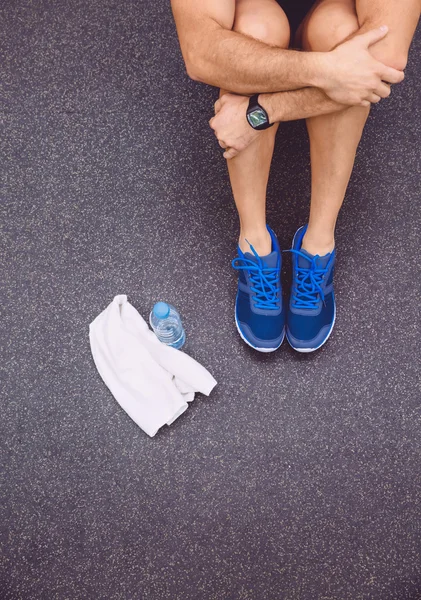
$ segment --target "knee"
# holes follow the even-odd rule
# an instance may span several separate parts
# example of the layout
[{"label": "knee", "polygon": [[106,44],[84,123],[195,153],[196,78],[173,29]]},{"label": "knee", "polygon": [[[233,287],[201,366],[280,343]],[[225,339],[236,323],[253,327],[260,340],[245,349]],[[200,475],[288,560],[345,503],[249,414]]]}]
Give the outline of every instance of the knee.
[{"label": "knee", "polygon": [[322,3],[320,9],[316,9],[304,26],[303,31],[303,49],[307,51],[323,52],[327,52],[333,49],[352,35],[359,29],[358,19],[355,14],[349,13],[336,15],[332,12],[325,14]]},{"label": "knee", "polygon": [[276,3],[271,1],[266,3],[265,10],[258,10],[250,7],[248,0],[237,0],[237,5],[234,25],[233,30],[263,42],[267,44],[283,48],[288,48],[290,40],[290,29],[288,20],[285,14],[280,7]]},{"label": "knee", "polygon": [[388,49],[383,50],[379,48],[378,52],[373,52],[373,54],[377,60],[388,66],[400,71],[404,71],[407,65],[408,59],[408,54],[405,50],[401,49],[396,49],[396,51],[391,51]]},{"label": "knee", "polygon": [[[370,47],[370,52],[376,59],[384,64],[397,70],[404,71],[407,65],[409,48],[404,38],[394,31],[390,31],[386,37]],[[363,23],[362,27],[364,31],[375,28],[378,24]]]}]

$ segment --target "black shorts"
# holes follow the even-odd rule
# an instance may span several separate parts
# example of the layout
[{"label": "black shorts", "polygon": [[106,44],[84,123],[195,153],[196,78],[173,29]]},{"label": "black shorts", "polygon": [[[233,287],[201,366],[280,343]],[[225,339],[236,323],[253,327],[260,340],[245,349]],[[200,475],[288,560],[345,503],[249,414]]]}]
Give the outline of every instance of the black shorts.
[{"label": "black shorts", "polygon": [[306,15],[312,7],[315,4],[316,0],[277,0],[279,4],[285,12],[287,16],[290,23],[292,38],[295,33],[298,27]]}]

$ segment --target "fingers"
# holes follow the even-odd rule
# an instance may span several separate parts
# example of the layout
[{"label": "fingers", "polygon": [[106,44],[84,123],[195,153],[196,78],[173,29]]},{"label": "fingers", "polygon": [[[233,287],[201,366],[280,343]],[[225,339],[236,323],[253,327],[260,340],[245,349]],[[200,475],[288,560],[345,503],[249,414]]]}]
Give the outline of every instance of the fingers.
[{"label": "fingers", "polygon": [[229,148],[224,152],[223,157],[226,159],[230,159],[235,157],[240,152],[233,148]]},{"label": "fingers", "polygon": [[367,96],[367,99],[361,102],[361,106],[369,107],[371,103],[378,103],[381,99],[389,97],[391,93],[391,89],[389,85],[382,82],[375,90]]},{"label": "fingers", "polygon": [[399,83],[403,81],[404,77],[404,72],[395,69],[391,67],[385,66],[387,65],[382,65],[380,72],[381,79],[389,83]]},{"label": "fingers", "polygon": [[[214,107],[215,115],[221,110],[222,106],[222,104],[221,99],[219,99],[214,103]],[[211,129],[215,130],[214,121],[215,117],[212,117],[209,121],[209,126],[210,124]]]},{"label": "fingers", "polygon": [[388,28],[385,24],[379,28],[373,29],[365,33],[356,36],[367,48],[384,38],[388,32]]},{"label": "fingers", "polygon": [[222,104],[220,99],[219,99],[215,102],[214,107],[215,114],[216,114],[221,110],[222,106]]},{"label": "fingers", "polygon": [[382,98],[386,98],[390,96],[391,92],[391,88],[388,84],[381,82],[373,92]]}]

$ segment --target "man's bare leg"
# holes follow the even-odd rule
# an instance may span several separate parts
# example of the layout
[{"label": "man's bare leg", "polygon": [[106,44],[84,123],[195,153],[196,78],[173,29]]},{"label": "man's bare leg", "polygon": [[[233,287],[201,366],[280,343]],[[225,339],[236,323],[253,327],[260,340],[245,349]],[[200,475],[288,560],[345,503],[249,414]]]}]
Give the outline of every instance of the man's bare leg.
[{"label": "man's bare leg", "polygon": [[[324,255],[334,248],[334,234],[337,217],[342,204],[354,163],[356,150],[368,115],[368,108],[353,107],[337,113],[306,119],[310,140],[312,172],[312,188],[309,226],[301,246],[310,253]],[[373,12],[373,0],[322,0],[304,24],[302,41],[304,50],[328,51],[358,30],[363,31],[370,29],[377,24],[370,16]],[[419,17],[419,0],[403,0],[403,4],[382,0],[378,13],[378,19],[389,26],[389,34],[385,39],[372,46],[371,51],[376,58],[388,65],[401,70],[405,68],[409,46]],[[385,4],[390,5],[389,14],[385,12]]]},{"label": "man's bare leg", "polygon": [[[240,232],[239,243],[241,250],[245,252],[250,250],[247,240],[251,243],[260,256],[265,256],[271,252],[271,239],[266,227],[266,192],[276,133],[278,124],[262,132],[258,137],[246,150],[236,157],[227,161],[229,174],[234,198],[239,215],[240,223]],[[271,45],[287,48],[289,44],[290,31],[286,15],[274,0],[237,0],[235,20],[233,29]],[[221,90],[221,95],[227,92]]]},{"label": "man's bare leg", "polygon": [[[332,251],[335,245],[334,234],[337,217],[342,204],[353,166],[356,150],[370,109],[362,107],[353,107],[340,112],[307,119],[307,125],[310,141],[312,184],[309,225],[301,246],[311,254],[322,256]],[[327,51],[357,31],[359,26],[353,0],[323,0],[313,11],[304,25],[302,43],[304,51],[314,50],[316,45],[320,51]]]}]

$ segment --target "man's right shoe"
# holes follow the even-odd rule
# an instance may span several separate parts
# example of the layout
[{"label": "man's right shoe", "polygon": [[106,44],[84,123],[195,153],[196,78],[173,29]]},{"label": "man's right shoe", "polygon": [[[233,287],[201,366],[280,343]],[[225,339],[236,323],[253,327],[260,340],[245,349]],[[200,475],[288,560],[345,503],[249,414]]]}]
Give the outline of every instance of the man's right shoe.
[{"label": "man's right shoe", "polygon": [[273,231],[267,227],[272,240],[272,250],[269,255],[260,257],[250,243],[250,252],[243,253],[238,246],[238,255],[232,262],[233,268],[239,271],[238,289],[235,308],[235,315],[236,325],[242,339],[250,346],[260,352],[271,352],[280,347],[285,335],[285,312],[282,299],[282,292],[280,276],[281,268],[281,253],[277,239]]}]

